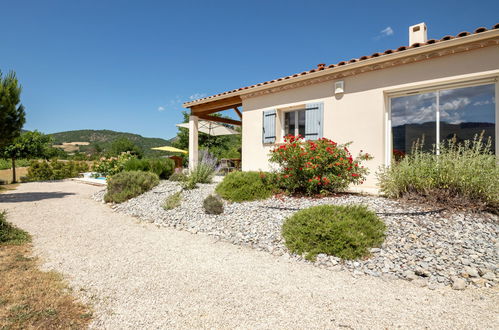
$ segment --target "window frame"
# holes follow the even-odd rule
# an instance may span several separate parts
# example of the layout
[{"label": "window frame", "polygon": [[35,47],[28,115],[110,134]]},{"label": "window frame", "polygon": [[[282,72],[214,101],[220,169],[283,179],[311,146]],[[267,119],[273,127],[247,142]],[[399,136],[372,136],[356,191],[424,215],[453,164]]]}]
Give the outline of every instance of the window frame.
[{"label": "window frame", "polygon": [[[299,133],[299,112],[302,112],[305,117],[306,115],[306,108],[302,108],[298,109],[295,109],[285,110],[282,112],[283,116],[282,117],[281,134],[283,138],[286,136],[285,128],[286,118],[285,118],[287,113],[295,113],[294,118],[294,122],[295,126],[294,130],[295,132],[294,136],[296,136],[301,133]],[[305,120],[304,126],[306,129],[306,118]],[[302,134],[303,137],[306,134]]]},{"label": "window frame", "polygon": [[[440,95],[440,91],[445,90],[488,85],[494,85],[495,111],[495,138],[496,142],[495,153],[499,158],[499,127],[498,123],[499,115],[499,104],[498,100],[499,92],[499,88],[498,77],[492,77],[490,78],[486,78],[457,82],[450,82],[426,86],[418,88],[409,88],[399,91],[385,92],[385,126],[385,165],[390,166],[393,155],[393,140],[391,115],[391,103],[393,98],[423,94],[435,92],[436,94],[436,99],[435,101],[437,105],[436,114],[436,122],[440,123],[439,99]],[[439,154],[440,132],[440,125],[436,124],[436,153]]]}]

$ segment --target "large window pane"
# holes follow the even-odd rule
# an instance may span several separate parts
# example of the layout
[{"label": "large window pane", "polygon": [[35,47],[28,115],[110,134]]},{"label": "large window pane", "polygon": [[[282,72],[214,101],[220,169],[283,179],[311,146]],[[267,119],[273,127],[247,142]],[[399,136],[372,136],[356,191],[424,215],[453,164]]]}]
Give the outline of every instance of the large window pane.
[{"label": "large window pane", "polygon": [[440,140],[443,141],[456,137],[457,142],[473,139],[474,135],[484,132],[484,138],[491,138],[493,144],[492,149],[495,150],[495,126],[496,122],[495,113],[495,84],[485,85],[454,89],[442,90],[439,93],[440,127]]},{"label": "large window pane", "polygon": [[298,111],[298,134],[300,134],[303,138],[305,135],[305,125],[306,119],[305,110],[300,110],[302,111]]},{"label": "large window pane", "polygon": [[414,143],[419,140],[420,142],[424,140],[423,149],[427,151],[433,151],[433,146],[436,142],[436,93],[431,93],[419,94],[393,98],[391,100],[391,116],[393,143],[393,151],[396,156],[401,156],[405,154],[410,153]]},{"label": "large window pane", "polygon": [[286,112],[285,115],[285,123],[284,132],[286,136],[289,135],[295,135],[295,113],[293,112]]}]

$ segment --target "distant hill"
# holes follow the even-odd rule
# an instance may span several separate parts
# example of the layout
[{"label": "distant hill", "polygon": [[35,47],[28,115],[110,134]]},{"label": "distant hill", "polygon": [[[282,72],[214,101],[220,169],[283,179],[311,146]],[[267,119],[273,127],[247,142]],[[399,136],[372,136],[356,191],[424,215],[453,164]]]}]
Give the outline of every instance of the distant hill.
[{"label": "distant hill", "polygon": [[151,155],[155,153],[151,148],[160,146],[171,145],[171,140],[168,140],[160,138],[148,138],[137,134],[122,132],[118,132],[110,130],[75,130],[71,131],[68,131],[50,134],[48,134],[54,138],[54,143],[57,145],[62,145],[63,143],[80,142],[86,142],[90,144],[83,143],[78,145],[80,153],[94,149],[97,146],[104,151],[108,149],[112,142],[121,138],[127,138],[138,146],[143,149],[145,155]]}]

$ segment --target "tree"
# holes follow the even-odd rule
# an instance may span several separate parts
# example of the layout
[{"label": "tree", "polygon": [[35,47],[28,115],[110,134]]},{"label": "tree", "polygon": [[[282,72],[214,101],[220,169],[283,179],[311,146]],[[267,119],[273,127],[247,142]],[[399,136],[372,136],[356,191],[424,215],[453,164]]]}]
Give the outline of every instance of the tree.
[{"label": "tree", "polygon": [[11,144],[4,147],[0,150],[1,155],[6,158],[10,158],[12,161],[12,182],[16,183],[16,177],[15,160],[21,158],[26,158],[30,159],[35,158],[44,158],[48,149],[49,149],[52,143],[52,138],[37,131],[28,131],[15,138]]},{"label": "tree", "polygon": [[140,158],[142,157],[143,153],[142,149],[136,145],[130,140],[126,138],[120,138],[112,142],[109,153],[112,156],[118,156],[123,153],[128,152],[139,157]]},{"label": "tree", "polygon": [[[207,134],[200,132],[198,136],[198,144],[200,149],[206,149],[219,158],[236,158],[240,157],[241,138],[241,134],[235,135],[211,136]],[[182,150],[188,150],[189,144],[189,129],[180,127],[176,137],[171,145]],[[189,122],[189,114],[185,110],[183,113],[185,123]],[[219,114],[216,113],[211,115],[223,117]],[[239,129],[237,126],[235,130]]]},{"label": "tree", "polygon": [[20,102],[21,87],[18,83],[15,73],[11,72],[3,78],[2,73],[0,70],[0,148],[1,148],[12,143],[14,139],[20,136],[22,128],[25,122],[25,113],[23,105]]}]

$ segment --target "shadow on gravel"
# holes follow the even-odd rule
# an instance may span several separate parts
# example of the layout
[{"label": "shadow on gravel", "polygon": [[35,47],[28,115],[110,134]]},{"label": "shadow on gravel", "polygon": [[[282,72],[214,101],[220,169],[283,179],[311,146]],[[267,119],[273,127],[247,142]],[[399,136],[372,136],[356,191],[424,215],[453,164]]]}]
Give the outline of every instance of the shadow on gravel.
[{"label": "shadow on gravel", "polygon": [[75,195],[74,193],[58,192],[33,192],[29,193],[4,193],[0,194],[0,203],[6,203],[27,202],[31,202],[44,200],[48,199],[63,198],[69,195]]},{"label": "shadow on gravel", "polygon": [[[392,216],[399,216],[403,215],[410,216],[416,216],[434,214],[440,213],[448,209],[444,208],[441,208],[441,209],[432,210],[428,211],[424,211],[404,212],[376,212],[377,215]],[[281,210],[294,211],[298,211],[302,209],[298,208],[283,207],[273,206],[260,206],[260,208],[272,209]]]},{"label": "shadow on gravel", "polygon": [[448,209],[444,208],[441,208],[441,209],[432,210],[428,211],[424,211],[404,212],[379,212],[375,213],[378,215],[393,216],[403,215],[412,216],[426,215],[440,213]]}]

